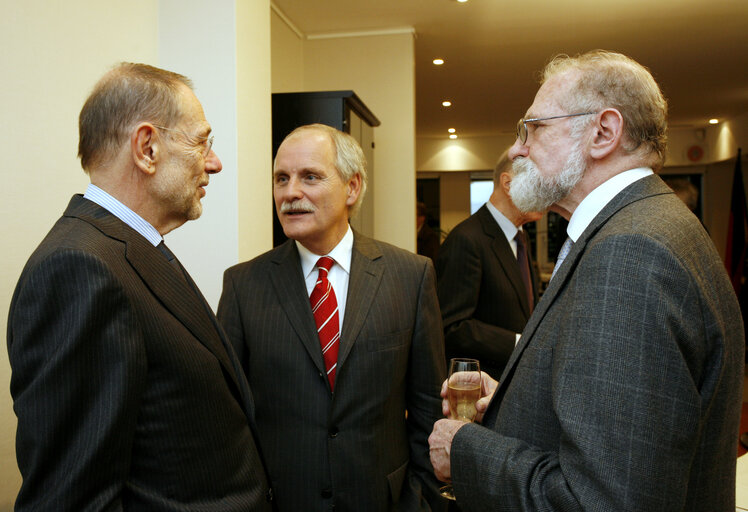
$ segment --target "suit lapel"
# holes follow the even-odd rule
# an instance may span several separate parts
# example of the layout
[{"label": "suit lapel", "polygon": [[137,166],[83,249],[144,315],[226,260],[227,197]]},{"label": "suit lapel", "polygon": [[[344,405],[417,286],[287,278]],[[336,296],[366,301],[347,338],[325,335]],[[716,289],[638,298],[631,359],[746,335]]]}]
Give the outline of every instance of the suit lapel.
[{"label": "suit lapel", "polygon": [[279,268],[269,274],[279,302],[283,309],[289,322],[299,338],[318,370],[325,375],[326,371],[314,320],[301,266],[299,255],[294,240],[288,240],[279,249],[272,262]]},{"label": "suit lapel", "polygon": [[531,343],[535,332],[549,309],[572,276],[585,250],[587,244],[607,221],[621,209],[634,202],[653,195],[664,194],[672,192],[657,175],[653,175],[641,179],[628,186],[612,199],[598,214],[573,245],[562,266],[550,282],[547,288],[532,314],[523,332],[518,345],[513,352],[500,379],[499,386],[495,393],[483,422],[492,420],[498,412],[499,406],[519,360],[526,347]]},{"label": "suit lapel", "polygon": [[148,242],[145,238],[102,207],[77,195],[71,202],[65,215],[79,218],[95,226],[107,236],[119,240],[125,244],[125,256],[127,260],[153,294],[161,301],[165,308],[179,320],[219,361],[236,386],[240,389],[234,366],[229,358],[220,334],[209,307],[186,272],[187,281],[182,278],[159,250]]},{"label": "suit lapel", "polygon": [[354,232],[354,239],[344,321],[341,334],[338,362],[338,367],[341,368],[361,330],[378,291],[384,270],[384,264],[380,259],[382,254],[372,240]]},{"label": "suit lapel", "polygon": [[492,238],[491,248],[515,291],[518,300],[526,317],[530,317],[530,309],[525,291],[525,286],[518,265],[517,260],[505,235],[487,207],[484,205],[478,212],[478,216],[485,234]]}]

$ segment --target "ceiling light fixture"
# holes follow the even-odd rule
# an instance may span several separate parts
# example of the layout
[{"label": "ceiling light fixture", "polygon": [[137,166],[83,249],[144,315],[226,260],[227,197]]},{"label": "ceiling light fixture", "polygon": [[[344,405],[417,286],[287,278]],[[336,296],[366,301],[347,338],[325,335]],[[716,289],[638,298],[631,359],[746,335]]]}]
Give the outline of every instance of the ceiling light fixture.
[{"label": "ceiling light fixture", "polygon": [[448,131],[450,133],[455,133],[456,131],[456,129],[454,128],[449,128]]},{"label": "ceiling light fixture", "polygon": [[713,118],[709,120],[709,124],[718,124],[719,122],[719,120],[715,118]]},{"label": "ceiling light fixture", "polygon": [[452,105],[451,101],[443,101],[442,104],[442,106],[446,107],[450,107]]},{"label": "ceiling light fixture", "polygon": [[458,3],[465,3],[469,0],[457,0]]},{"label": "ceiling light fixture", "polygon": [[444,64],[444,60],[440,58],[437,58],[432,61],[434,65],[442,65]]},{"label": "ceiling light fixture", "polygon": [[450,137],[448,138],[453,139],[457,139],[457,135],[456,134],[452,134],[448,136]]}]

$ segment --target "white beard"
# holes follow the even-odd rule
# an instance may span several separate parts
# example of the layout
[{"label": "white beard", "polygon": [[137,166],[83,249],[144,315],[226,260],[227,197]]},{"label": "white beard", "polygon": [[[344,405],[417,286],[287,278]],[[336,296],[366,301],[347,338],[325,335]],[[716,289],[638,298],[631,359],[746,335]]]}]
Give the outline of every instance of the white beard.
[{"label": "white beard", "polygon": [[517,208],[524,213],[538,211],[542,212],[567,197],[583,177],[586,169],[586,165],[581,149],[581,141],[577,141],[572,148],[561,172],[554,176],[543,176],[535,163],[528,157],[519,157],[514,160],[512,166],[514,173],[510,186],[510,195]]}]

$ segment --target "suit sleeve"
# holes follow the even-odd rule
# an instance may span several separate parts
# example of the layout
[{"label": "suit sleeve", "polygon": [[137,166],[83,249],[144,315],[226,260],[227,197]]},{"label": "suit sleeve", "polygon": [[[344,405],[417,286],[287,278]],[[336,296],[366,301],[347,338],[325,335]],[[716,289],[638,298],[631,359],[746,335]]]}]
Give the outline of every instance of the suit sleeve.
[{"label": "suit sleeve", "polygon": [[[552,424],[561,430],[545,449],[476,425],[467,425],[456,434],[451,450],[452,474],[458,500],[467,510],[532,510],[565,511],[591,510],[652,511],[684,510],[690,470],[698,444],[704,413],[711,406],[711,395],[725,363],[724,331],[708,308],[696,276],[688,271],[671,251],[643,235],[612,236],[588,248],[564,291],[564,324],[544,329],[544,347],[533,347],[533,337],[515,368],[515,377],[506,392],[508,396],[522,374],[523,393],[533,393],[533,377],[551,387],[538,392],[552,395]],[[529,351],[546,352],[544,358],[529,356]],[[527,428],[557,428],[550,425],[527,425]]]},{"label": "suit sleeve", "polygon": [[[410,354],[406,405],[408,412],[408,431],[410,443],[411,461],[409,478],[411,487],[420,487],[420,493],[432,511],[447,509],[445,501],[438,493],[439,484],[435,478],[429,458],[428,439],[436,420],[442,417],[440,390],[446,375],[442,328],[435,286],[435,275],[432,263],[428,260],[423,266],[418,302]],[[422,501],[421,510],[428,510]]]},{"label": "suit sleeve", "polygon": [[217,311],[217,317],[236,353],[241,365],[245,372],[249,371],[248,360],[248,349],[244,341],[244,333],[236,287],[234,277],[235,273],[231,269],[224,271],[223,288]]},{"label": "suit sleeve", "polygon": [[24,480],[16,504],[16,510],[49,510],[92,511],[121,509],[120,495],[127,479],[140,398],[146,378],[146,357],[143,337],[129,300],[119,281],[102,261],[90,255],[72,251],[59,251],[26,270],[16,290],[8,324],[8,346],[12,372],[11,390],[18,419],[17,440],[17,460]]},{"label": "suit sleeve", "polygon": [[483,321],[475,317],[484,270],[480,249],[472,238],[460,230],[453,230],[441,248],[437,258],[438,298],[443,320],[446,354],[457,357],[469,355],[492,367],[503,368],[515,346],[516,332]]}]

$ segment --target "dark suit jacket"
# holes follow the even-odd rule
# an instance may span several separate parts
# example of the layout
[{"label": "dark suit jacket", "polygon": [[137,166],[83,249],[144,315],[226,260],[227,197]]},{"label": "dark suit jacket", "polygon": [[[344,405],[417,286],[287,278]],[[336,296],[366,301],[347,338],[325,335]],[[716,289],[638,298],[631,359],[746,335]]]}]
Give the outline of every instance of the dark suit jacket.
[{"label": "dark suit jacket", "polygon": [[436,496],[436,484],[429,461],[427,439],[434,423],[441,415],[439,391],[445,375],[442,335],[432,264],[425,258],[355,233],[346,307],[342,329],[334,394],[331,394],[295,242],[291,240],[264,255],[226,270],[218,315],[238,353],[253,390],[257,411],[258,434],[279,509],[288,512],[327,510],[333,503],[338,511],[426,510],[425,498],[444,507],[444,500]]},{"label": "dark suit jacket", "polygon": [[742,399],[744,336],[739,307],[723,264],[700,223],[658,176],[648,176],[628,186],[600,212],[576,242],[534,312],[507,367],[484,420],[486,427],[467,425],[456,434],[451,450],[452,472],[457,497],[465,510],[612,511],[733,511],[738,426]]},{"label": "dark suit jacket", "polygon": [[229,511],[268,510],[266,477],[249,427],[254,409],[249,389],[234,354],[208,306],[192,282],[182,278],[157,248],[105,209],[76,195],[63,215],[30,258],[20,278],[11,303],[7,337],[12,374],[11,391],[18,420],[17,457],[23,480],[15,510],[93,511],[98,510],[187,511]]},{"label": "dark suit jacket", "polygon": [[[466,357],[478,359],[481,363],[481,369],[498,379],[515,346],[516,334],[521,333],[531,313],[517,260],[505,235],[485,205],[473,215],[452,229],[441,248],[436,263],[438,294],[445,332],[446,357]],[[534,284],[533,292],[537,303],[538,288],[532,264],[530,265]]]},{"label": "dark suit jacket", "polygon": [[428,257],[433,261],[436,259],[440,246],[440,239],[439,234],[432,229],[429,225],[424,222],[420,229],[417,232],[417,248],[416,253]]}]

